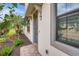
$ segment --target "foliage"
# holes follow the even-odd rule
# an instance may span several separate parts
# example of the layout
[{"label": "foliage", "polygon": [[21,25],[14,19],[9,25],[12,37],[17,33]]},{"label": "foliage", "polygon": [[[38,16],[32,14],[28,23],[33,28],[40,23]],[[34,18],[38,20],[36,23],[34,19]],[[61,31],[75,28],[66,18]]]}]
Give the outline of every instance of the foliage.
[{"label": "foliage", "polygon": [[16,33],[15,29],[10,29],[8,33],[7,32],[7,36],[12,36],[16,34]]},{"label": "foliage", "polygon": [[[6,27],[8,30],[12,28],[13,27],[17,27],[18,31],[18,32],[22,32],[21,31],[26,22],[22,17],[15,14],[12,12],[15,12],[14,8],[17,8],[17,3],[12,3],[12,6],[8,6],[9,12],[11,14],[5,14],[4,19],[5,20],[1,23],[0,24],[0,32]],[[0,7],[1,5],[1,9],[7,4],[1,4]],[[4,5],[4,6],[3,7],[3,5]],[[11,26],[11,24],[12,24],[12,25]],[[13,25],[15,26],[12,26]]]},{"label": "foliage", "polygon": [[23,45],[23,40],[21,39],[16,39],[13,43],[14,46],[16,47],[21,45],[22,43]]},{"label": "foliage", "polygon": [[[17,8],[17,4],[16,3],[12,3],[12,5],[10,6],[8,6],[9,12],[9,14],[5,14],[4,17],[3,21],[4,22],[0,23],[0,36],[5,34],[5,35],[9,37],[16,34],[17,32],[18,35],[18,39],[19,37],[19,32],[20,34],[22,30],[24,25],[25,25],[26,22],[25,21],[22,17],[22,16],[17,15],[14,13],[12,12],[15,12],[14,8]],[[1,9],[3,9],[6,4],[1,4],[0,7],[1,5]],[[1,39],[3,39],[2,37]],[[3,5],[4,5],[4,6],[3,7]],[[0,16],[1,16],[1,15],[0,14]]]},{"label": "foliage", "polygon": [[0,30],[4,29],[5,27],[8,28],[12,25],[11,24],[10,21],[6,21],[1,23],[0,24]]},{"label": "foliage", "polygon": [[[10,21],[7,21],[8,19],[12,19],[10,18],[10,15],[5,14],[5,17],[4,17],[4,22],[0,23],[0,32],[3,28],[10,26]],[[17,4],[16,3],[12,3],[12,6],[7,7],[9,8],[9,12],[12,13],[14,11],[14,8],[17,8]],[[5,3],[0,4],[0,11],[2,11],[6,4]],[[1,15],[0,15],[1,16]],[[1,18],[1,17],[0,18]]]},{"label": "foliage", "polygon": [[3,35],[1,36],[0,37],[0,42],[5,42],[7,39],[8,38],[4,35]]},{"label": "foliage", "polygon": [[9,32],[7,31],[14,27],[12,23],[9,21],[5,20],[4,22],[0,23],[0,33],[6,34],[5,33],[5,32]]},{"label": "foliage", "polygon": [[25,27],[25,23],[26,23],[22,17],[23,16],[19,16],[15,14],[11,14],[10,18],[9,16],[10,20],[8,21],[12,22],[13,25],[14,23],[14,27],[17,28],[17,33],[19,33],[23,28],[24,25]]},{"label": "foliage", "polygon": [[13,6],[17,8],[17,3],[13,3]]},{"label": "foliage", "polygon": [[[5,42],[8,37],[15,35],[15,34],[20,32],[21,31],[22,31],[24,25],[26,25],[26,21],[22,18],[22,16],[17,15],[14,13],[12,12],[15,12],[14,8],[17,8],[17,4],[16,3],[12,3],[12,4],[13,5],[8,7],[9,10],[9,14],[5,14],[4,16],[4,20],[2,17],[3,21],[3,22],[0,23],[0,42]],[[19,39],[14,40],[13,42],[13,46],[12,47],[6,46],[4,46],[0,52],[0,56],[6,56],[10,55],[14,47],[16,47],[22,44],[23,44],[23,40],[18,38]],[[7,4],[5,2],[4,4],[0,4],[0,11],[2,11],[3,10],[5,5]],[[2,15],[0,13],[0,19]]]},{"label": "foliage", "polygon": [[0,38],[0,42],[5,42],[6,40],[6,38]]},{"label": "foliage", "polygon": [[0,7],[0,11],[3,9],[4,5],[5,4],[1,4]]},{"label": "foliage", "polygon": [[9,56],[11,53],[13,49],[13,48],[8,46],[4,46],[0,52],[0,56]]}]

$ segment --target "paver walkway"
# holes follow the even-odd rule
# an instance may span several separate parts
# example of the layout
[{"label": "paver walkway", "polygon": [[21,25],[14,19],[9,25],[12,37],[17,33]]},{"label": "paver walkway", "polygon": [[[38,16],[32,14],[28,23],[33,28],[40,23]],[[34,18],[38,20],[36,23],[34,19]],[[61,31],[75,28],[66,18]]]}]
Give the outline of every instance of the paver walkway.
[{"label": "paver walkway", "polygon": [[37,44],[32,44],[27,37],[23,34],[19,36],[21,37],[19,38],[22,38],[24,42],[24,44],[15,48],[12,53],[11,56],[40,56],[40,53],[39,55]]},{"label": "paver walkway", "polygon": [[31,45],[21,47],[20,50],[20,55],[23,56],[40,56],[40,53],[38,51],[37,44],[29,44]]}]

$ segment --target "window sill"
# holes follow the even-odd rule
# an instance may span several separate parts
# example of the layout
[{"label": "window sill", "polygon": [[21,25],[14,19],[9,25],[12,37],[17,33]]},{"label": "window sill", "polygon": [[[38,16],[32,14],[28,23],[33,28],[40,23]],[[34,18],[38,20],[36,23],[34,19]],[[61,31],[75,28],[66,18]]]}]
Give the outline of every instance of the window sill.
[{"label": "window sill", "polygon": [[79,56],[79,49],[71,46],[58,41],[54,41],[52,44],[53,46],[67,54],[71,55],[72,56]]}]

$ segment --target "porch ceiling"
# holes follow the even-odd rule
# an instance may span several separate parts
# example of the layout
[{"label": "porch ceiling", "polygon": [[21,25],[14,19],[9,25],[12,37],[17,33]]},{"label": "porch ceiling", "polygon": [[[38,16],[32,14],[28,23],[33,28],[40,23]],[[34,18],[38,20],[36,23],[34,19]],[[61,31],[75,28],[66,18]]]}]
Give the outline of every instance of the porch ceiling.
[{"label": "porch ceiling", "polygon": [[43,4],[41,3],[29,3],[27,7],[26,15],[27,17],[32,15],[32,13],[36,10],[35,6],[41,6]]}]

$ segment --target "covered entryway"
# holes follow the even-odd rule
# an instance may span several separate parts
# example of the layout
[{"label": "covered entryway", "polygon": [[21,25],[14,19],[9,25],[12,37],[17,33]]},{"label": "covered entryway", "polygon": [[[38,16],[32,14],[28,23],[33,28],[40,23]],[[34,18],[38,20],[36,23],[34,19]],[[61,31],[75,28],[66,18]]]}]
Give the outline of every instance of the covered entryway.
[{"label": "covered entryway", "polygon": [[33,42],[38,44],[38,11],[36,11],[33,15]]}]

